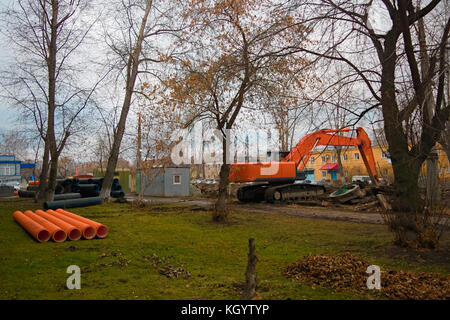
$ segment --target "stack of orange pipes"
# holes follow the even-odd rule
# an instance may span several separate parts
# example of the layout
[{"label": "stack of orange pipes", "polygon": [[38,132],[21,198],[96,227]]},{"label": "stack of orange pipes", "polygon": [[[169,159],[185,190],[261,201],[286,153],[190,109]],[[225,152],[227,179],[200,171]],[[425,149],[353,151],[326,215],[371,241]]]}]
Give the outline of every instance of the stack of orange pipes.
[{"label": "stack of orange pipes", "polygon": [[25,212],[17,211],[13,212],[13,218],[30,234],[39,242],[46,242],[51,238],[55,242],[63,242],[67,239],[73,240],[79,240],[82,236],[86,239],[92,239],[96,236],[101,239],[106,237],[109,231],[107,226],[92,220],[80,216],[62,209],[48,210],[45,212],[41,210],[37,210],[34,212],[30,210],[26,210]]}]

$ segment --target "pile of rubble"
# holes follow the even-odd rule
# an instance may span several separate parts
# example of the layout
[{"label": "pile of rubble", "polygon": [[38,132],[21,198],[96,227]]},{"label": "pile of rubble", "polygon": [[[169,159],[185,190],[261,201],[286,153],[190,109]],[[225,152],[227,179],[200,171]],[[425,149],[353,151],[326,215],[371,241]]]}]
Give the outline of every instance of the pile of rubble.
[{"label": "pile of rubble", "polygon": [[[217,198],[218,195],[219,185],[218,183],[213,184],[211,183],[192,183],[193,186],[200,190],[200,194],[205,197],[212,198]],[[231,197],[237,197],[237,189],[241,186],[238,184],[229,184],[228,189],[229,187],[229,193]]]},{"label": "pile of rubble", "polygon": [[[313,284],[328,288],[342,290],[349,290],[364,293],[369,291],[366,284],[367,280],[370,275],[366,273],[369,263],[357,256],[350,253],[344,253],[336,255],[309,255],[298,261],[288,266],[283,273],[287,277],[303,283]],[[392,299],[408,299],[433,300],[442,299],[446,300],[450,299],[450,276],[441,274],[420,272],[402,271],[395,271],[391,270],[387,271],[381,270],[381,290],[370,290],[370,293],[388,297]]]},{"label": "pile of rubble", "polygon": [[330,204],[330,202],[335,206],[343,205],[344,206],[351,206],[354,211],[377,210],[391,210],[392,208],[390,204],[390,194],[394,194],[392,188],[385,186],[371,186],[361,182],[347,185],[331,193],[325,201],[322,201],[322,205],[326,206]]},{"label": "pile of rubble", "polygon": [[326,187],[327,191],[325,194],[316,199],[296,201],[297,204],[319,206],[325,207],[342,208],[347,210],[360,211],[364,211],[369,210],[378,212],[392,209],[391,204],[391,195],[394,194],[392,187],[388,186],[378,186],[368,185],[362,182],[356,182],[358,183],[349,184],[342,187]]}]

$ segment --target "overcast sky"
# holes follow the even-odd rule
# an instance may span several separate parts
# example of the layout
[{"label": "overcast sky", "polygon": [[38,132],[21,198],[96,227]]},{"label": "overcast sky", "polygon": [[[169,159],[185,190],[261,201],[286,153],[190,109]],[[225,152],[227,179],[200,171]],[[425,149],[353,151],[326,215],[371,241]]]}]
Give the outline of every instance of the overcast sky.
[{"label": "overcast sky", "polygon": [[[15,124],[14,123],[15,118],[14,113],[10,108],[5,101],[0,98],[0,131],[2,131],[13,128]],[[7,40],[3,34],[3,29],[1,29],[0,36],[0,69],[3,69],[7,64],[8,59],[10,59],[12,54],[10,47]],[[9,0],[0,0],[0,10],[2,10],[10,4],[15,1]]]}]

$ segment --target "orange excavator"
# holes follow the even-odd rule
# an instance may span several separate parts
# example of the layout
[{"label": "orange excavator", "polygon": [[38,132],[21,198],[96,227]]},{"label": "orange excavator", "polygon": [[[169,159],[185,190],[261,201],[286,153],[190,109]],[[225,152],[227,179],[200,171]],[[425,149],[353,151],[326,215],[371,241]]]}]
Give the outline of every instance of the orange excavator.
[{"label": "orange excavator", "polygon": [[324,129],[310,134],[301,139],[295,147],[286,155],[282,161],[235,163],[230,165],[229,181],[240,183],[251,182],[257,184],[247,185],[239,188],[237,192],[238,199],[243,202],[253,202],[266,201],[271,203],[291,201],[314,198],[325,193],[325,187],[320,185],[301,183],[296,183],[296,181],[306,180],[306,175],[303,171],[311,155],[313,149],[317,146],[357,146],[361,155],[370,177],[374,184],[378,184],[379,180],[377,176],[375,161],[371,146],[371,142],[367,134],[362,127],[358,127],[356,138],[344,136],[338,133],[351,131],[349,128],[339,129]]}]

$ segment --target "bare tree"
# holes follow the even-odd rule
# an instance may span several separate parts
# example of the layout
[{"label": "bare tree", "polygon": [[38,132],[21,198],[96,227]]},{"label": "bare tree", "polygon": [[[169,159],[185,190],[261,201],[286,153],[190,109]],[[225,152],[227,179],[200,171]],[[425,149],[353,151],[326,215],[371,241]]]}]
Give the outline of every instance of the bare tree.
[{"label": "bare tree", "polygon": [[[394,173],[395,200],[393,208],[397,214],[396,219],[402,222],[392,228],[402,232],[407,229],[414,244],[428,246],[430,242],[424,241],[422,231],[429,227],[417,227],[417,214],[421,213],[424,206],[419,193],[418,180],[420,169],[441,134],[450,115],[450,106],[444,98],[446,79],[448,74],[447,45],[450,28],[450,20],[447,16],[437,22],[434,35],[426,46],[429,62],[428,67],[421,70],[420,46],[413,33],[420,19],[427,19],[444,12],[445,2],[438,0],[432,0],[422,7],[420,1],[408,0],[384,0],[380,2],[368,1],[328,0],[316,1],[289,1],[291,10],[302,12],[309,19],[299,21],[320,32],[320,38],[316,46],[298,49],[317,58],[347,65],[352,69],[359,82],[365,86],[365,92],[370,93],[370,98],[356,119],[361,119],[366,115],[379,109],[382,114],[385,135],[388,145]],[[374,14],[384,19],[381,26],[376,24],[376,19],[370,19]],[[401,245],[409,245],[410,241],[399,237],[397,243]],[[429,91],[432,82],[435,83],[432,96]],[[354,114],[355,110],[347,110]]]},{"label": "bare tree", "polygon": [[[304,1],[293,1],[297,10],[309,12],[309,21],[318,29],[322,30],[329,46],[324,46],[302,50],[320,58],[346,64],[353,69],[372,96],[373,103],[361,112],[360,116],[381,106],[385,132],[393,167],[397,194],[396,209],[416,212],[421,207],[417,180],[421,166],[427,157],[442,131],[450,113],[450,105],[444,105],[443,93],[447,66],[446,53],[450,21],[448,18],[440,27],[439,36],[435,38],[433,43],[428,45],[430,64],[428,72],[421,75],[419,69],[418,46],[413,43],[411,30],[415,27],[420,19],[439,9],[440,0],[433,0],[422,8],[411,1],[402,0],[394,1],[383,0],[383,9],[387,12],[386,16],[389,20],[384,27],[388,29],[382,32],[373,28],[368,16],[373,1],[361,1],[357,2],[344,0],[339,1],[325,0],[320,2]],[[436,81],[436,92],[433,98],[435,107],[431,116],[425,112],[421,113],[420,124],[415,123],[413,132],[418,133],[418,139],[414,140],[409,125],[420,110],[427,110],[426,88],[431,81]],[[401,110],[405,96],[398,83],[409,83],[414,93],[414,97],[406,107]],[[359,58],[368,54],[365,59]]]},{"label": "bare tree", "polygon": [[15,155],[17,159],[24,160],[28,159],[28,154],[29,142],[26,136],[21,132],[17,130],[10,130],[5,132],[0,133],[0,154],[7,155]]},{"label": "bare tree", "polygon": [[222,158],[220,173],[219,192],[213,216],[213,221],[222,222],[227,221],[227,207],[226,202],[229,176],[228,151],[231,144],[229,130],[233,128],[244,108],[254,108],[258,113],[262,109],[259,105],[268,95],[279,90],[279,78],[286,77],[298,82],[300,79],[293,79],[293,73],[305,65],[305,61],[297,55],[292,54],[290,45],[295,43],[294,47],[305,41],[308,30],[300,25],[293,26],[289,31],[286,26],[292,17],[279,11],[275,1],[237,1],[233,0],[211,1],[198,0],[186,6],[185,18],[189,21],[190,29],[179,41],[185,50],[183,55],[177,56],[174,60],[177,73],[165,83],[171,92],[169,102],[186,111],[184,122],[187,127],[197,121],[205,120],[209,123],[213,123],[221,136],[216,138],[222,143],[222,150],[217,152]]},{"label": "bare tree", "polygon": [[24,111],[24,117],[34,124],[44,144],[42,167],[40,178],[40,197],[49,200],[53,199],[56,182],[59,156],[64,148],[69,137],[74,133],[76,121],[88,104],[90,96],[96,85],[89,85],[83,88],[77,76],[83,70],[80,63],[75,56],[86,38],[95,20],[84,15],[88,9],[89,1],[75,0],[24,0],[2,13],[6,23],[6,35],[11,41],[16,53],[13,71],[3,72],[2,83],[8,99]]},{"label": "bare tree", "polygon": [[176,19],[171,15],[171,11],[176,9],[161,1],[143,0],[127,0],[121,2],[112,14],[117,25],[113,27],[109,26],[106,32],[106,40],[111,52],[111,63],[120,69],[119,77],[123,79],[125,90],[118,123],[114,128],[112,143],[108,160],[103,184],[100,197],[105,200],[110,199],[110,191],[123,137],[126,129],[126,123],[129,111],[133,103],[134,95],[140,91],[136,89],[136,81],[144,82],[146,78],[155,76],[156,71],[150,67],[155,63],[161,62],[167,59],[158,46],[152,42],[158,42],[158,37],[177,32]]}]

